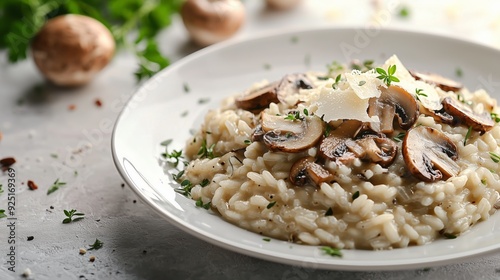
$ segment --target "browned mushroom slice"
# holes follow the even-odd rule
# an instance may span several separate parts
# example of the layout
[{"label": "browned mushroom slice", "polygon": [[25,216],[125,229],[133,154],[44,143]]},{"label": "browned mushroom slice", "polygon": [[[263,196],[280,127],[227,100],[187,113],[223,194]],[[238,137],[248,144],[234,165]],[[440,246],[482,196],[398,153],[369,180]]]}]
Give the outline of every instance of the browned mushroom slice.
[{"label": "browned mushroom slice", "polygon": [[451,91],[456,92],[463,88],[463,85],[457,82],[439,75],[435,74],[426,74],[413,71],[410,71],[411,75],[417,80],[421,80],[427,83],[432,84],[433,84],[438,87],[445,91]]},{"label": "browned mushroom slice", "polygon": [[425,115],[433,117],[433,118],[436,122],[441,123],[455,125],[458,123],[458,120],[451,115],[442,108],[439,110],[430,110],[422,106],[421,109],[421,113]]},{"label": "browned mushroom slice", "polygon": [[416,177],[424,181],[430,182],[442,179],[447,179],[456,176],[460,170],[459,166],[455,162],[458,157],[456,145],[443,133],[430,127],[422,126],[418,126],[411,129],[407,132],[402,145],[404,161],[410,172]]},{"label": "browned mushroom slice", "polygon": [[354,159],[354,155],[348,151],[346,143],[347,139],[352,139],[359,130],[362,123],[357,120],[345,120],[334,130],[330,134],[329,136],[323,139],[319,147],[319,156],[324,159],[328,159],[342,162],[344,163],[349,160]]},{"label": "browned mushroom slice", "polygon": [[451,115],[467,126],[471,126],[473,130],[480,131],[483,133],[492,129],[494,125],[494,122],[491,118],[489,114],[478,114],[472,111],[472,108],[465,104],[456,101],[449,97],[445,97],[442,102],[444,110]]},{"label": "browned mushroom slice", "polygon": [[394,131],[393,124],[395,115],[397,117],[399,126],[403,129],[409,129],[415,122],[419,114],[419,107],[414,97],[404,89],[400,87],[392,85],[387,88],[381,87],[381,94],[379,98],[371,98],[369,102],[368,113],[369,117],[378,116],[380,120],[380,123],[371,123],[370,125],[373,130],[384,133],[391,133]]},{"label": "browned mushroom slice", "polygon": [[289,120],[282,116],[271,115],[263,112],[261,115],[261,123],[262,129],[265,133],[263,136],[263,142],[272,150],[277,150],[285,152],[300,152],[312,147],[320,140],[323,134],[323,130],[324,122],[316,116],[308,116],[295,120]]},{"label": "browned mushroom slice", "polygon": [[368,162],[378,163],[383,167],[387,167],[392,164],[396,156],[397,152],[397,146],[395,142],[388,138],[384,138],[373,136],[367,136],[367,137],[355,140],[356,141],[350,140],[346,144],[350,152],[352,152],[356,157]]},{"label": "browned mushroom slice", "polygon": [[299,73],[294,73],[296,74],[291,74],[284,76],[277,87],[277,97],[282,103],[286,103],[286,97],[290,95],[299,93],[299,89],[313,89],[313,83],[305,74]]},{"label": "browned mushroom slice", "polygon": [[278,82],[274,82],[260,88],[249,91],[240,96],[235,99],[235,103],[237,107],[242,109],[251,111],[254,110],[261,110],[268,107],[272,102],[279,103],[277,95],[277,90]]},{"label": "browned mushroom slice", "polygon": [[317,186],[324,182],[330,182],[334,180],[334,175],[324,168],[319,164],[315,162],[315,158],[310,156],[300,159],[291,166],[289,178],[294,185],[301,186],[305,185],[310,182]]}]

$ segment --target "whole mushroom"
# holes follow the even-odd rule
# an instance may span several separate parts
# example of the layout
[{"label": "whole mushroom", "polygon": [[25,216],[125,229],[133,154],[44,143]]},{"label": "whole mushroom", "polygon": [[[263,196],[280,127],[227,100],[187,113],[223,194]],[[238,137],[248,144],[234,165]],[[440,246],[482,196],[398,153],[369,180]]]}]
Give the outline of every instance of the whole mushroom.
[{"label": "whole mushroom", "polygon": [[187,0],[182,7],[180,13],[185,26],[195,43],[201,46],[207,46],[224,40],[230,37],[240,29],[245,19],[245,10],[243,4],[238,0]]},{"label": "whole mushroom", "polygon": [[86,16],[69,14],[56,17],[48,21],[35,36],[31,44],[31,50],[34,61],[38,68],[47,79],[55,84],[62,86],[79,86],[87,83],[101,70],[110,62],[115,50],[115,42],[113,37],[109,30],[102,24],[98,21]]}]

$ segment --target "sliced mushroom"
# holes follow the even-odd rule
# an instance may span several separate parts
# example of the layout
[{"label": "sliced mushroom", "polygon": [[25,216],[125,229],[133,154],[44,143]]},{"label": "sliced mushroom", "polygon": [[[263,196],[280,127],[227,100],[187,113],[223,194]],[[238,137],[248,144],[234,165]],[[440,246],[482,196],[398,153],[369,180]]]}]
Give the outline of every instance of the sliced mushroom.
[{"label": "sliced mushroom", "polygon": [[295,120],[289,120],[282,116],[273,115],[263,112],[261,115],[261,123],[262,129],[265,133],[262,137],[265,144],[272,150],[277,150],[285,152],[300,152],[312,147],[321,139],[323,132],[324,122],[316,116],[308,116]]},{"label": "sliced mushroom", "polygon": [[262,87],[250,91],[245,93],[241,96],[240,96],[235,99],[235,103],[237,107],[246,110],[252,111],[257,110],[261,110],[268,107],[272,102],[279,103],[277,95],[277,90],[278,82],[274,82]]},{"label": "sliced mushroom", "polygon": [[433,84],[438,87],[445,91],[451,91],[456,92],[463,88],[463,85],[457,82],[439,75],[430,73],[426,74],[413,71],[410,71],[411,75],[417,80],[421,80],[430,84]]},{"label": "sliced mushroom", "polygon": [[[370,162],[377,163],[384,167],[389,166],[395,158],[397,151],[397,147],[393,140],[378,135],[363,132],[366,127],[361,122],[354,120],[345,121],[325,139],[321,143],[319,149],[319,156],[323,158],[345,164],[355,158]],[[361,131],[364,137],[357,138]]]},{"label": "sliced mushroom", "polygon": [[434,120],[439,123],[449,124],[454,125],[458,124],[458,120],[451,115],[442,108],[439,110],[430,110],[422,106],[421,109],[421,113],[425,115],[433,117]]},{"label": "sliced mushroom", "polygon": [[323,168],[320,164],[316,163],[314,157],[308,156],[300,159],[291,166],[290,172],[289,179],[294,185],[301,186],[305,185],[310,182],[317,186],[324,182],[330,182],[334,180],[334,175],[327,170]]},{"label": "sliced mushroom", "polygon": [[429,182],[452,177],[457,176],[460,170],[459,166],[455,162],[458,157],[456,145],[443,133],[430,127],[422,126],[418,126],[409,130],[404,138],[402,147],[404,160],[410,172],[416,177],[421,180]]},{"label": "sliced mushroom", "polygon": [[396,156],[397,152],[397,147],[396,143],[392,140],[388,138],[384,138],[373,136],[370,136],[353,141],[354,140],[347,141],[346,144],[350,152],[351,152],[358,158],[362,160],[379,164],[383,167],[387,167],[392,164]]},{"label": "sliced mushroom", "polygon": [[442,102],[444,110],[455,118],[461,123],[467,126],[472,127],[473,130],[480,131],[483,133],[492,129],[494,125],[494,122],[491,118],[489,114],[478,114],[472,111],[472,108],[465,104],[456,101],[449,97],[445,97]]},{"label": "sliced mushroom", "polygon": [[404,89],[400,87],[392,85],[387,88],[381,87],[381,94],[379,98],[371,98],[369,102],[368,113],[369,117],[378,116],[380,120],[380,123],[371,122],[370,126],[373,130],[384,133],[391,133],[394,131],[393,124],[395,115],[397,117],[399,126],[403,129],[407,130],[414,124],[419,114],[419,107],[414,97]]},{"label": "sliced mushroom", "polygon": [[311,89],[314,87],[313,83],[305,74],[299,73],[290,74],[283,77],[279,83],[277,90],[277,97],[281,102],[286,104],[286,97],[293,94],[298,94],[300,89]]},{"label": "sliced mushroom", "polygon": [[346,141],[354,137],[360,128],[362,124],[359,120],[345,120],[322,141],[319,147],[319,156],[324,159],[328,159],[333,160],[339,162],[345,163],[350,160],[354,159],[354,155],[348,151]]}]

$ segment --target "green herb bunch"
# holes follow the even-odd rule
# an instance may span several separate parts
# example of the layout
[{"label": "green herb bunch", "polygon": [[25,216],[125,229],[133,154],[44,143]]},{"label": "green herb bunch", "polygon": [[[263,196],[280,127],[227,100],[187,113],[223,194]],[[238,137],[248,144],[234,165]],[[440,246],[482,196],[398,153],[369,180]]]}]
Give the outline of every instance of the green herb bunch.
[{"label": "green herb bunch", "polygon": [[137,55],[139,62],[139,68],[134,74],[139,81],[150,77],[170,64],[169,60],[160,53],[156,40],[156,35],[165,27],[170,25],[172,16],[178,12],[183,1],[179,0],[111,0],[105,1],[93,0],[3,0],[0,3],[0,50],[6,49],[9,61],[16,62],[27,58],[30,41],[47,20],[60,15],[69,14],[79,14],[91,17],[99,21],[110,29],[118,45],[128,47]]}]

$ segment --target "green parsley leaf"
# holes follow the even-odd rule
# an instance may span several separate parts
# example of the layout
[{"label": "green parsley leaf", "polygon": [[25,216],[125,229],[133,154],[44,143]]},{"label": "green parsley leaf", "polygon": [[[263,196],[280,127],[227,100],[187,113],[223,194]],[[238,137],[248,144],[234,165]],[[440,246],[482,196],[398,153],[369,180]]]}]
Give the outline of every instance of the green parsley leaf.
[{"label": "green parsley leaf", "polygon": [[470,138],[472,130],[472,126],[471,125],[468,129],[467,133],[466,134],[463,142],[464,146],[465,146],[468,139]]},{"label": "green parsley leaf", "polygon": [[[69,223],[83,219],[85,214],[83,213],[77,212],[77,210],[73,209],[71,210],[63,210],[64,213],[66,217],[62,222],[63,223]],[[77,217],[73,218],[74,216],[78,216]]]},{"label": "green parsley leaf", "polygon": [[205,204],[203,202],[201,196],[195,203],[196,206],[199,207],[203,208],[207,210],[210,209],[211,205],[211,202],[209,202]]},{"label": "green parsley leaf", "polygon": [[487,185],[487,180],[485,179],[481,179],[481,183],[484,185]]},{"label": "green parsley leaf", "polygon": [[406,133],[404,132],[400,132],[400,133],[392,138],[393,140],[397,142],[401,142],[406,135]]},{"label": "green parsley leaf", "polygon": [[59,179],[56,179],[56,180],[49,188],[47,192],[47,195],[49,195],[54,192],[58,190],[61,187],[67,184],[64,182],[59,182]]},{"label": "green parsley leaf", "polygon": [[394,75],[396,72],[396,65],[390,65],[386,72],[384,69],[380,68],[376,68],[376,72],[380,75],[376,77],[381,80],[388,86],[390,86],[392,82],[400,82],[400,80],[396,77]]},{"label": "green parsley leaf", "polygon": [[449,233],[444,233],[443,236],[447,239],[453,239],[457,238],[457,236],[453,234]]},{"label": "green parsley leaf", "polygon": [[321,249],[325,254],[336,257],[342,257],[342,253],[340,249],[335,248],[328,246],[325,246],[321,247]]},{"label": "green parsley leaf", "polygon": [[359,197],[360,193],[361,192],[357,191],[352,195],[352,199],[353,201]]},{"label": "green parsley leaf", "polygon": [[94,243],[88,246],[91,246],[87,249],[90,250],[97,250],[101,248],[102,248],[104,243],[101,241],[97,239],[96,239]]},{"label": "green parsley leaf", "polygon": [[268,209],[272,208],[276,203],[276,201],[273,201],[269,203],[266,207]]},{"label": "green parsley leaf", "polygon": [[500,155],[497,154],[493,152],[489,152],[490,157],[495,163],[499,163],[500,161]]}]

